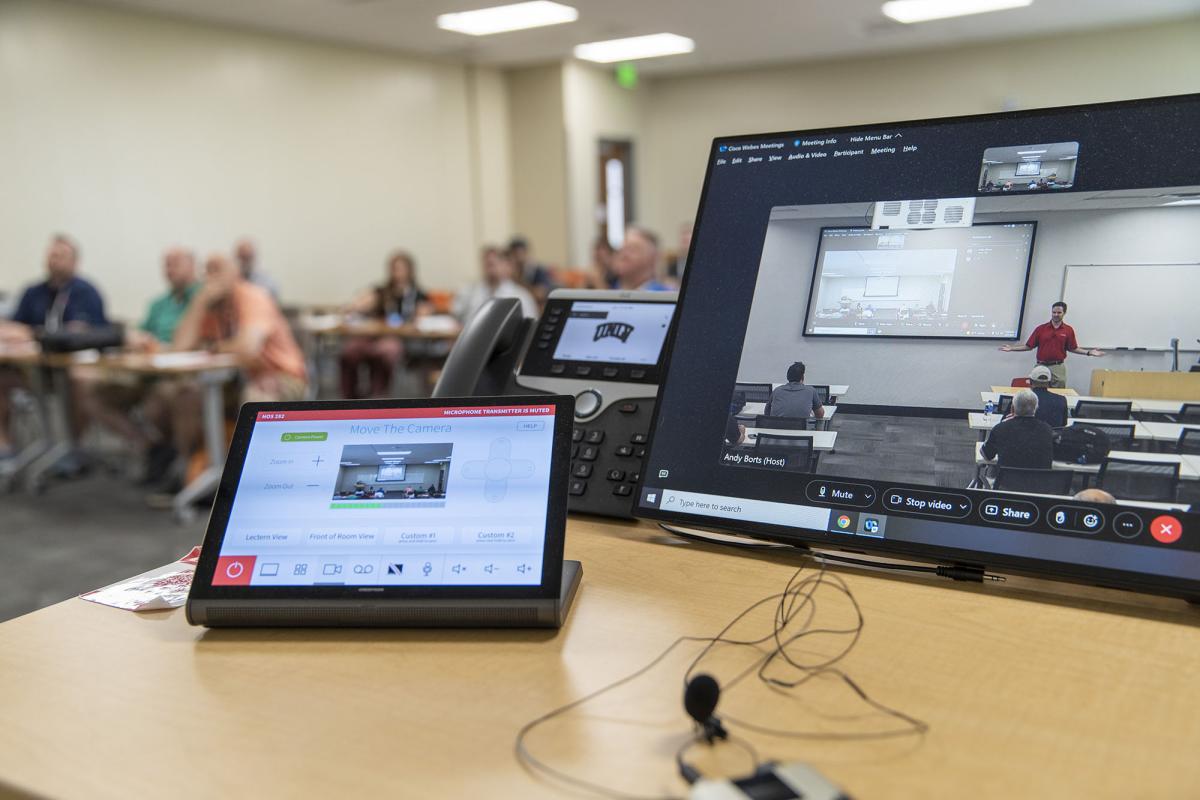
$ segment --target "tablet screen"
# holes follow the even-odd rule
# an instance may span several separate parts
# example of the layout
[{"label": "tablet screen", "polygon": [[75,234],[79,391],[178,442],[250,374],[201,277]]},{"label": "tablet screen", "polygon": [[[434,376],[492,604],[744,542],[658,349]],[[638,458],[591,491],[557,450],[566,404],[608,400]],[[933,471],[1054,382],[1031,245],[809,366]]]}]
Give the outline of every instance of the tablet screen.
[{"label": "tablet screen", "polygon": [[328,409],[260,411],[255,419],[212,581],[213,586],[535,586],[541,583],[555,420],[554,405]]}]

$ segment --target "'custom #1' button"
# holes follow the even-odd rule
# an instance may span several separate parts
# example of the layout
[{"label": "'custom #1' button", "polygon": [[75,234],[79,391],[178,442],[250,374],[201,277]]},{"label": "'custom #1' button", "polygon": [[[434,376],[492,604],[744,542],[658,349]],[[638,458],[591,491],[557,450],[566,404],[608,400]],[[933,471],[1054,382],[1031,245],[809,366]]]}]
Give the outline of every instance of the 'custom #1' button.
[{"label": "'custom #1' button", "polygon": [[980,508],[980,516],[987,521],[1005,524],[1028,526],[1037,521],[1039,514],[1037,506],[1029,502],[1005,498],[997,498],[993,497],[984,501]]},{"label": "'custom #1' button", "polygon": [[971,501],[965,496],[957,494],[896,488],[889,488],[883,494],[884,507],[891,511],[913,513],[946,518],[963,518],[971,511]]},{"label": "'custom #1' button", "polygon": [[812,502],[854,506],[866,508],[873,504],[876,498],[877,492],[875,488],[864,484],[819,480],[809,483],[806,489],[807,498]]}]

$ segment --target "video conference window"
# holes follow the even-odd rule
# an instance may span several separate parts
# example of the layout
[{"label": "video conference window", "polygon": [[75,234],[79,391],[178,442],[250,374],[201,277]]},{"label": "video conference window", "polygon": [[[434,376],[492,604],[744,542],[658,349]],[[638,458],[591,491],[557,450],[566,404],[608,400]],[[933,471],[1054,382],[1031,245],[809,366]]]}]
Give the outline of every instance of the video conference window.
[{"label": "video conference window", "polygon": [[979,184],[979,193],[1040,191],[1074,188],[1079,146],[1077,142],[1059,142],[1055,143],[987,148],[983,153]]},{"label": "video conference window", "polygon": [[1037,222],[1018,222],[929,229],[881,231],[862,228],[822,228],[814,238],[812,226],[792,211],[777,209],[772,212],[767,238],[799,260],[812,250],[816,238],[816,267],[805,326],[805,335],[852,335],[872,337],[975,337],[1009,339],[1017,336]]},{"label": "video conference window", "polygon": [[453,446],[449,443],[401,443],[403,444],[345,445],[342,449],[333,500],[410,501],[420,500],[445,501]]}]

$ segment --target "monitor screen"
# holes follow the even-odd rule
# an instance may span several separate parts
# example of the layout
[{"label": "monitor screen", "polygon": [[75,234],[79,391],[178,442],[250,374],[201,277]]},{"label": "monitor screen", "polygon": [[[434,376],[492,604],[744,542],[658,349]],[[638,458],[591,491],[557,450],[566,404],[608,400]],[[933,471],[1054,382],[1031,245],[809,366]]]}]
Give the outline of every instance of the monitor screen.
[{"label": "monitor screen", "polygon": [[1200,129],[1200,95],[1122,103],[720,139],[713,144],[637,504],[638,515],[787,541],[1191,596],[1200,596],[1200,474],[1200,386],[1187,371],[1200,337],[1200,267],[1194,232],[1200,229],[1200,162],[1195,157],[1195,131]]},{"label": "monitor screen", "polygon": [[674,309],[674,303],[618,302],[600,302],[574,301],[566,314],[563,328],[553,355],[554,360],[647,365],[657,364]]},{"label": "monitor screen", "polygon": [[[968,226],[894,231],[865,228],[821,228],[812,285],[808,294],[806,336],[845,335],[889,337],[973,337],[1013,339],[1019,328],[1036,228],[1036,222],[1013,222],[996,224],[978,223]],[[784,230],[803,228],[805,220],[773,210],[769,226]],[[804,241],[781,235],[780,242],[795,247]]]},{"label": "monitor screen", "polygon": [[541,581],[555,415],[554,406],[487,406],[392,409],[304,410],[259,413],[252,430],[213,579],[213,586],[536,586]]}]

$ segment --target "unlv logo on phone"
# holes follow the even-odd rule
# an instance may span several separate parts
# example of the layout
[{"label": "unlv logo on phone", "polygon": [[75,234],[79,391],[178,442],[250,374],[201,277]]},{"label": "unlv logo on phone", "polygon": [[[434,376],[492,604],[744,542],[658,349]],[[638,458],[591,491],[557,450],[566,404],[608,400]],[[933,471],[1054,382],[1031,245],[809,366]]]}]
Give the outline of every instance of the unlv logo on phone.
[{"label": "unlv logo on phone", "polygon": [[606,322],[597,326],[594,334],[593,341],[597,341],[604,338],[618,338],[622,343],[626,342],[629,337],[634,330],[634,326],[627,323],[617,322]]}]

